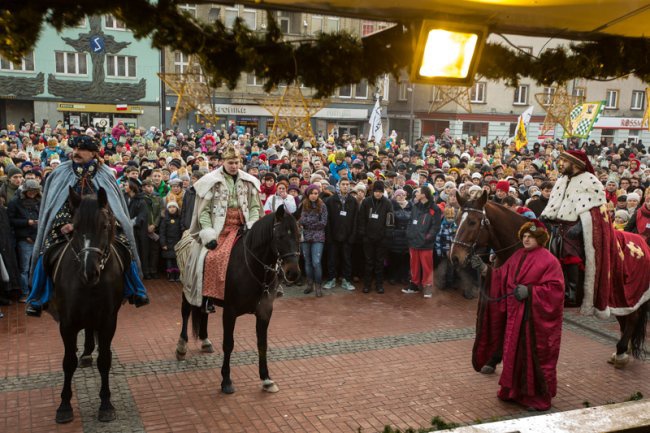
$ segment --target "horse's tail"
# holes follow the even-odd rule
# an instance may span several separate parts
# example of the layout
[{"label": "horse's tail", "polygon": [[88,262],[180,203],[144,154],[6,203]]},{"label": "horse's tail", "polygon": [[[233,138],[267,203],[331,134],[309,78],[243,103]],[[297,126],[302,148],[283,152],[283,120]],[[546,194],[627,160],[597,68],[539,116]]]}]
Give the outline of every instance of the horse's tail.
[{"label": "horse's tail", "polygon": [[198,339],[200,332],[200,328],[203,312],[202,313],[201,308],[193,305],[191,307],[191,321],[192,335],[194,339]]},{"label": "horse's tail", "polygon": [[646,354],[645,351],[646,327],[647,325],[650,306],[650,301],[647,301],[640,306],[636,313],[638,316],[631,338],[631,348],[633,357],[639,359],[644,359]]}]

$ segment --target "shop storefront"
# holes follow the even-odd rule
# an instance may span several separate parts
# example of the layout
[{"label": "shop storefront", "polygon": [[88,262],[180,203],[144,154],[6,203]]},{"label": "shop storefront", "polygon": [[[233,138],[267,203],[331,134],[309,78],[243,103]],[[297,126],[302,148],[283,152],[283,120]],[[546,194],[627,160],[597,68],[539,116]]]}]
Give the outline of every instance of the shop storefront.
[{"label": "shop storefront", "polygon": [[57,103],[57,111],[62,113],[64,124],[68,127],[78,127],[84,129],[91,126],[100,130],[110,129],[119,122],[121,121],[128,127],[138,127],[138,117],[144,113],[144,108],[141,106],[122,104],[96,104],[74,103]]},{"label": "shop storefront", "polygon": [[650,133],[647,128],[643,128],[642,118],[600,117],[594,125],[594,129],[591,134],[590,138],[600,140],[605,140],[608,144],[617,143],[615,144],[626,143],[634,143],[641,139],[646,143],[650,138]]}]

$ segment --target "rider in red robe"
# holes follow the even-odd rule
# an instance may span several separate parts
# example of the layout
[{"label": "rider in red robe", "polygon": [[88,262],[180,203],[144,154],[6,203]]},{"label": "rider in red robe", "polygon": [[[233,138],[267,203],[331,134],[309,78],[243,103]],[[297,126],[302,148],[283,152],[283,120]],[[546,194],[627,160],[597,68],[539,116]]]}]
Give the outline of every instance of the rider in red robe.
[{"label": "rider in red robe", "polygon": [[491,271],[489,298],[483,297],[479,309],[476,338],[473,350],[473,362],[475,369],[480,370],[496,351],[503,350],[503,370],[499,383],[501,387],[497,394],[500,399],[519,403],[531,409],[543,411],[550,409],[552,397],[556,395],[557,385],[556,368],[559,357],[564,299],[564,278],[560,263],[544,246],[550,237],[543,224],[536,220],[525,223],[520,229],[519,235],[524,247],[516,252],[501,266]]}]

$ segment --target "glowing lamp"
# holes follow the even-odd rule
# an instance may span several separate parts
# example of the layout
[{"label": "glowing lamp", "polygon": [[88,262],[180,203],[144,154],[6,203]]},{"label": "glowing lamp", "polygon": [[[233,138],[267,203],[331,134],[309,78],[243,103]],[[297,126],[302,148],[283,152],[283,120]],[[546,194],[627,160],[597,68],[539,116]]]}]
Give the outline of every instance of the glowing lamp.
[{"label": "glowing lamp", "polygon": [[468,86],[472,84],[477,66],[487,33],[487,28],[467,26],[424,20],[421,26],[414,52],[414,59],[411,70],[411,82],[439,85],[457,85]]}]

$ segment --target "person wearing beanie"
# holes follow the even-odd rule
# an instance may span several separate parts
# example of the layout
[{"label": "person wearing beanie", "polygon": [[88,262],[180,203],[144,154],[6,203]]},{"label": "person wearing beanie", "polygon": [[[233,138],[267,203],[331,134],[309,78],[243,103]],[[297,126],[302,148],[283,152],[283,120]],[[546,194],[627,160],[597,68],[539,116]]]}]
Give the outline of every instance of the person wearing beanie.
[{"label": "person wearing beanie", "polygon": [[176,244],[180,241],[183,232],[181,226],[181,222],[179,216],[179,204],[173,201],[169,201],[166,206],[166,210],[163,218],[161,218],[159,230],[160,230],[159,238],[160,248],[162,251],[162,258],[165,259],[165,265],[168,282],[179,282],[180,272],[177,263],[175,249]]},{"label": "person wearing beanie", "polygon": [[[504,401],[514,401],[531,410],[545,411],[551,408],[551,401],[557,391],[557,365],[559,356],[565,294],[562,267],[559,261],[543,246],[548,242],[549,234],[544,224],[536,219],[522,225],[517,233],[524,247],[519,249],[501,266],[493,268],[486,288],[491,298],[504,299],[500,302],[486,303],[484,308],[479,309],[472,361],[475,369],[483,371],[487,362],[495,352],[502,349],[503,365],[498,398]],[[485,274],[488,266],[475,255],[470,261],[473,267]],[[517,373],[522,371],[529,372],[523,376]],[[523,352],[528,356],[519,356]]]},{"label": "person wearing beanie", "polygon": [[630,218],[630,214],[627,211],[623,210],[619,210],[615,212],[614,227],[617,230],[624,231],[627,224]]},{"label": "person wearing beanie", "polygon": [[496,183],[495,193],[492,201],[499,204],[503,204],[504,199],[508,196],[510,188],[510,183],[506,180],[501,180]]},{"label": "person wearing beanie", "polygon": [[7,212],[11,226],[13,229],[17,246],[18,257],[18,263],[20,271],[20,284],[22,292],[21,302],[25,302],[29,294],[30,287],[29,280],[29,276],[34,246],[34,241],[37,236],[39,217],[39,212],[41,197],[41,187],[37,180],[30,179],[25,181],[15,198],[8,203]]},{"label": "person wearing beanie", "polygon": [[637,193],[633,192],[627,194],[627,198],[626,203],[627,210],[631,217],[636,211],[639,205],[640,199],[640,195]]},{"label": "person wearing beanie", "polygon": [[335,192],[324,201],[328,212],[328,221],[326,232],[328,259],[327,280],[323,285],[323,289],[333,289],[336,285],[337,277],[341,277],[341,288],[349,291],[356,290],[352,283],[352,249],[354,241],[358,206],[356,201],[350,194],[350,180],[346,177],[342,177],[338,182]]},{"label": "person wearing beanie", "polygon": [[14,165],[11,165],[6,171],[7,178],[7,182],[3,183],[0,187],[0,206],[7,207],[8,203],[13,199],[24,180],[23,173],[21,169]]},{"label": "person wearing beanie", "polygon": [[430,188],[424,186],[419,189],[419,193],[417,193],[411,216],[412,222],[407,229],[407,237],[409,249],[411,277],[409,286],[403,289],[403,293],[415,293],[422,290],[425,298],[431,298],[433,294],[433,272],[435,241],[442,222],[442,212],[435,202],[434,196]]},{"label": "person wearing beanie", "polygon": [[387,251],[386,241],[388,232],[394,228],[394,220],[393,207],[389,199],[384,196],[385,185],[380,179],[372,184],[372,193],[362,201],[359,211],[359,215],[357,224],[358,234],[362,241],[365,258],[364,284],[363,293],[369,293],[374,275],[375,288],[378,294],[384,294],[383,281],[383,269]]},{"label": "person wearing beanie", "polygon": [[151,179],[145,179],[142,183],[143,199],[146,205],[147,211],[147,235],[144,241],[144,251],[141,259],[144,279],[156,279],[158,274],[160,251],[159,235],[158,233],[162,216],[165,210],[165,199],[156,194],[154,190],[154,185]]},{"label": "person wearing beanie", "polygon": [[306,188],[302,201],[296,214],[299,226],[302,232],[301,239],[301,250],[305,262],[304,267],[307,280],[307,286],[302,293],[308,294],[314,292],[316,297],[322,297],[322,266],[321,262],[326,236],[326,229],[328,218],[328,210],[326,206],[319,196],[321,189],[319,185],[311,184]]},{"label": "person wearing beanie", "polygon": [[[602,280],[599,276],[603,274],[601,267],[605,263],[609,263],[608,257],[603,256],[608,248],[594,247],[609,245],[609,238],[607,234],[611,228],[610,222],[603,219],[599,210],[607,201],[603,185],[595,175],[592,165],[583,151],[568,150],[560,154],[559,165],[562,176],[555,183],[548,202],[540,217],[548,224],[553,227],[562,235],[561,250],[552,252],[562,261],[566,279],[566,306],[576,306],[582,304],[582,313],[592,313],[593,308],[603,312],[609,307],[593,297],[600,287],[611,287],[612,282]],[[584,279],[580,279],[580,272],[584,268]],[[583,286],[579,287],[580,281],[584,281]],[[596,254],[601,255],[597,260]]]}]

